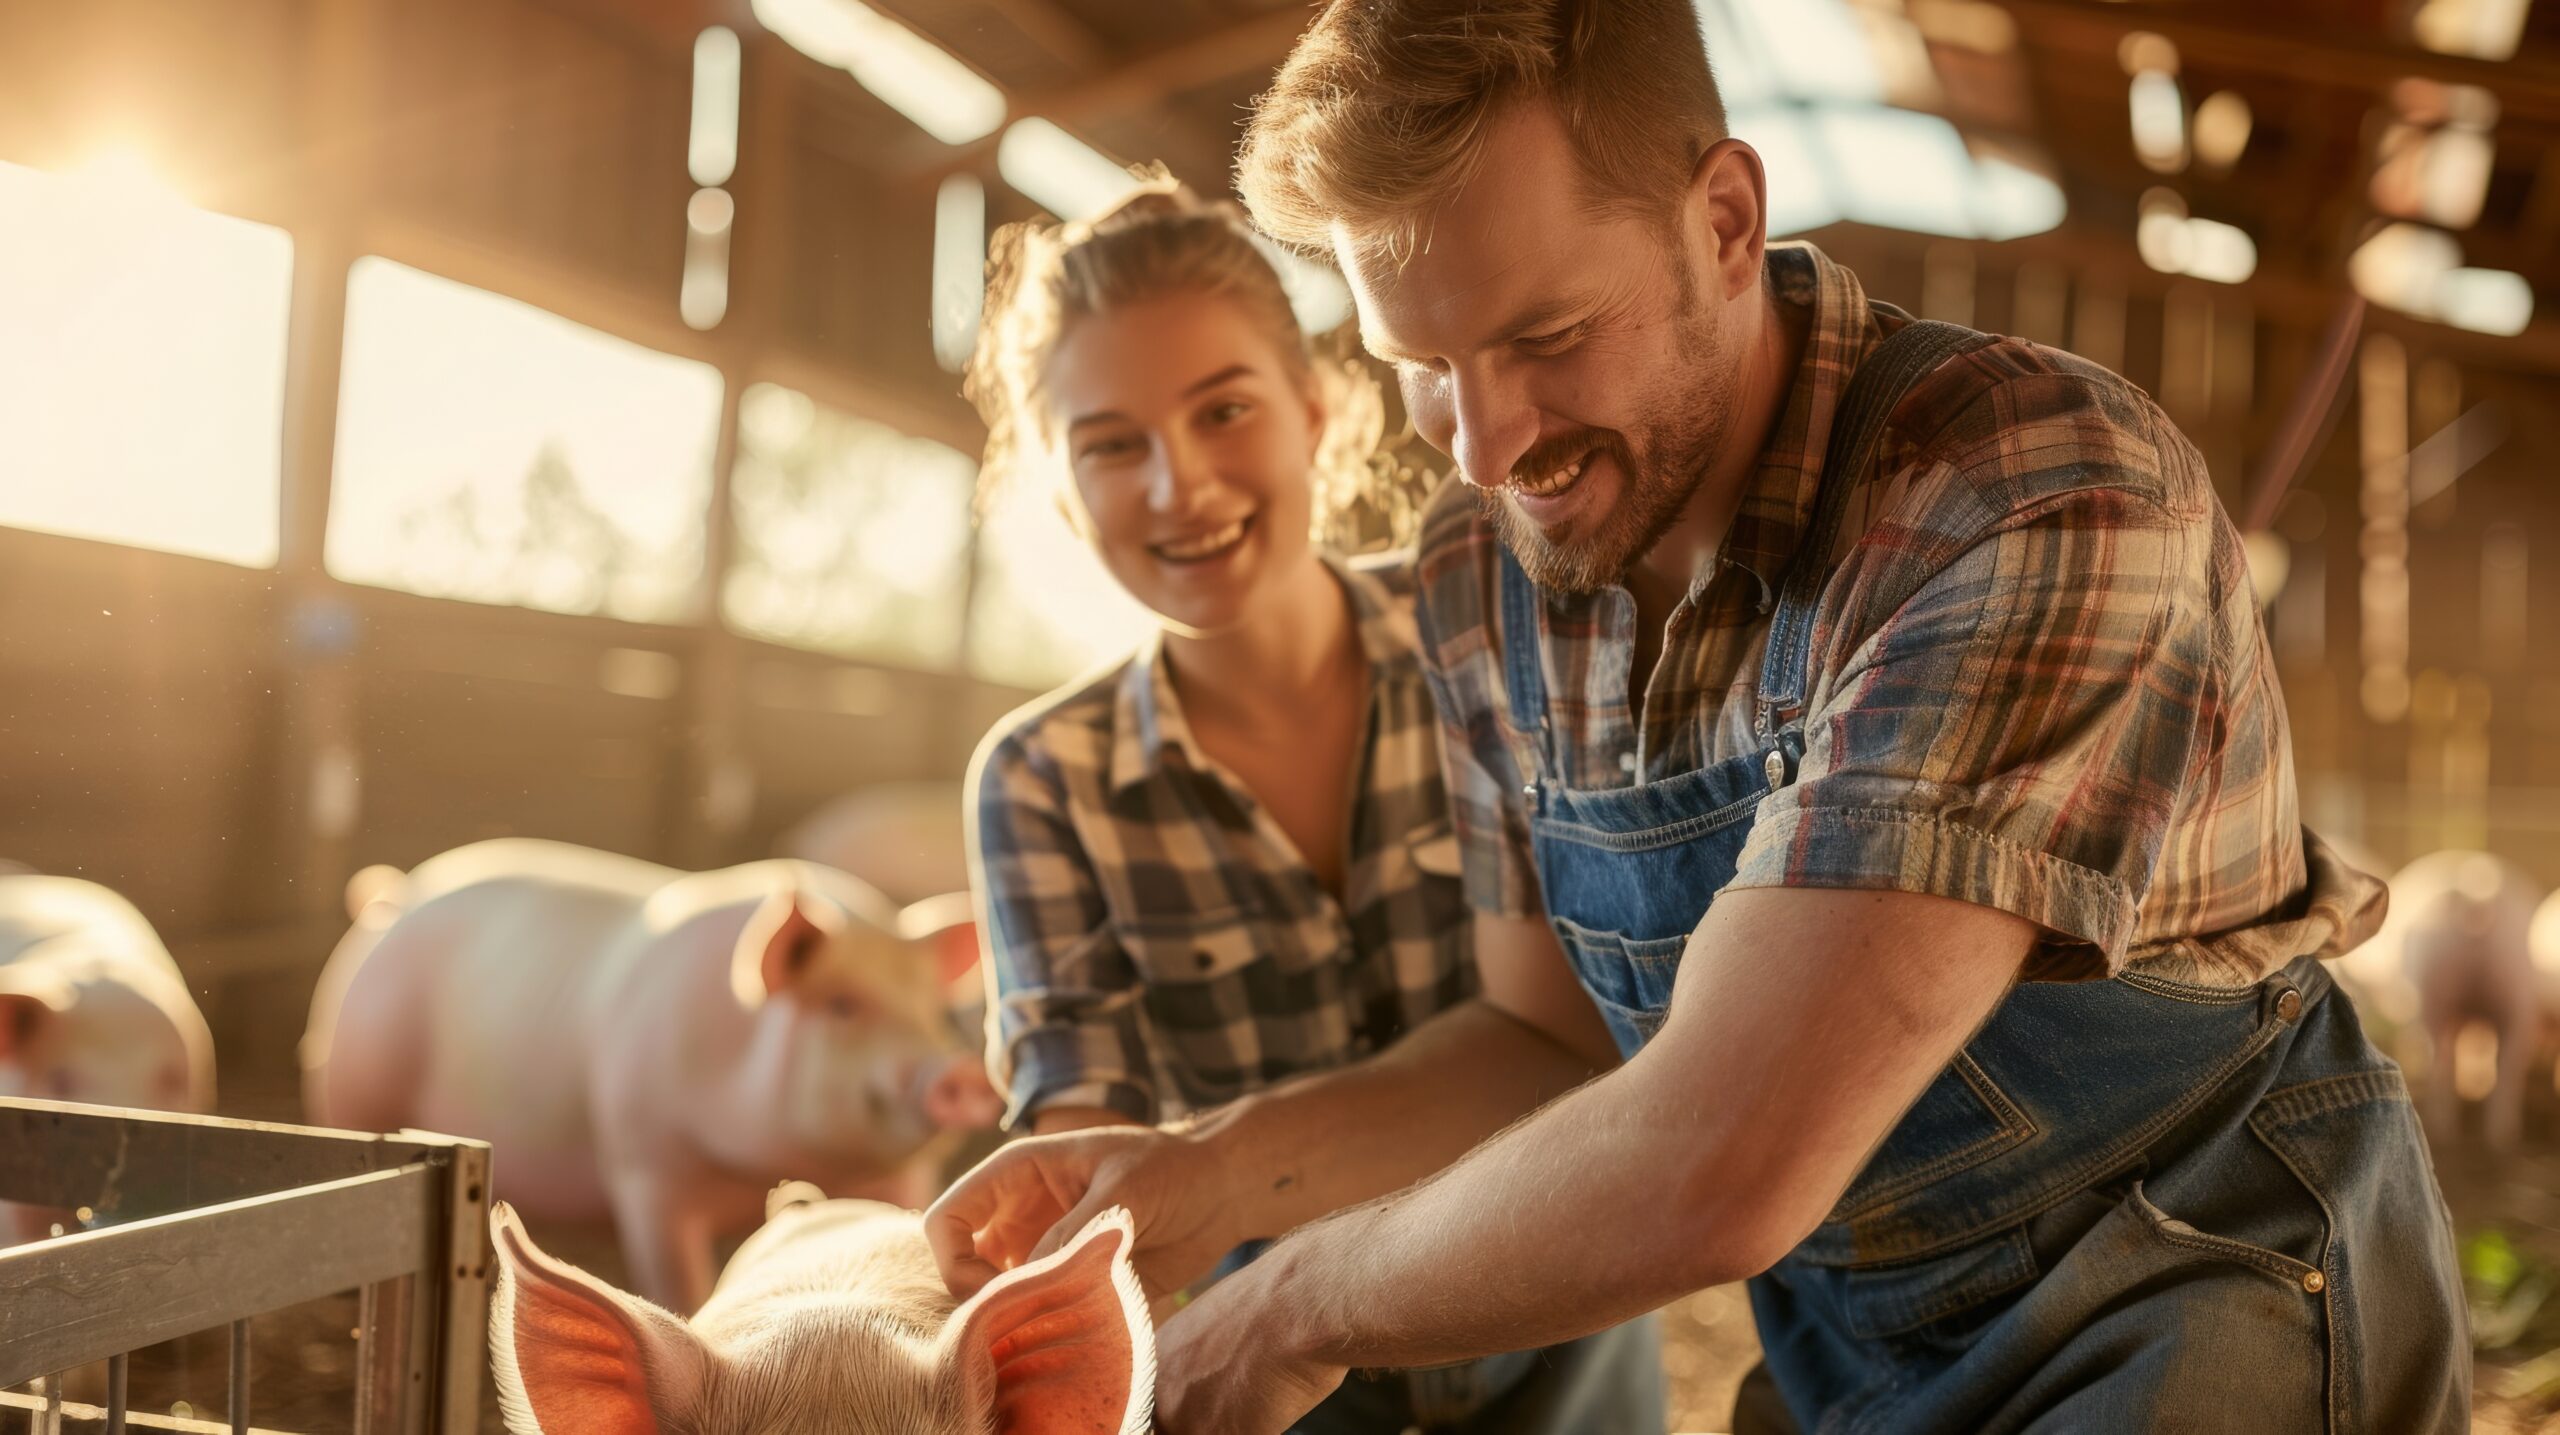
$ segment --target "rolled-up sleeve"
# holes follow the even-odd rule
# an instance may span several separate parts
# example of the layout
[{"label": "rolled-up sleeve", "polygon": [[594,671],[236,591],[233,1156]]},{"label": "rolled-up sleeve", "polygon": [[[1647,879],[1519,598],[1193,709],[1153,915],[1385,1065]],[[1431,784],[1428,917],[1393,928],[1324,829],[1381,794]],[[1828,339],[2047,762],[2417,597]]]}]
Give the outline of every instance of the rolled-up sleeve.
[{"label": "rolled-up sleeve", "polygon": [[1036,750],[1001,735],[982,748],[970,777],[971,871],[988,993],[988,1065],[994,1084],[1008,1096],[1004,1125],[1011,1129],[1048,1107],[1096,1107],[1152,1123],[1158,1111],[1138,975],[1115,937],[1088,853],[1069,819],[1062,781]]},{"label": "rolled-up sleeve", "polygon": [[[2011,912],[2045,929],[2029,977],[2102,977],[2119,968],[2220,706],[2219,612],[2241,597],[2213,591],[2216,510],[2182,452],[2166,456],[2175,481],[2161,480],[2162,450],[2149,430],[2112,427],[2064,403],[2027,418],[2003,410],[1996,446],[1937,460],[1901,508],[1941,516],[1939,531],[1877,529],[1873,582],[1834,582],[1815,653],[1799,779],[1765,799],[1732,885],[1886,889],[1941,896]],[[1939,549],[1944,561],[1912,564],[1913,547]]]}]

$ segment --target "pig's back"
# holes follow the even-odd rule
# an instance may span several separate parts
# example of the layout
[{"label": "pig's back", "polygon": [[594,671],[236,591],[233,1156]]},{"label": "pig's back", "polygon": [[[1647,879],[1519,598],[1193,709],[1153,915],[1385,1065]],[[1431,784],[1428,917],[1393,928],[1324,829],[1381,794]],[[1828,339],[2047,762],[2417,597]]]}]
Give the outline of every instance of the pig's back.
[{"label": "pig's back", "polygon": [[[557,843],[510,839],[459,848],[421,864],[403,886],[402,911],[380,938],[357,981],[374,983],[375,1011],[427,1011],[427,1044],[410,1119],[423,1125],[490,1140],[527,1158],[582,1171],[589,1146],[587,1021],[598,971],[623,961],[639,934],[638,914],[651,893],[677,874],[653,864]],[[576,1194],[551,1195],[519,1182],[510,1197],[545,1214],[585,1208],[593,1198],[580,1181]]]},{"label": "pig's back", "polygon": [[109,888],[80,879],[45,875],[0,875],[0,964],[7,964],[61,938],[77,936],[79,947],[88,960],[108,964],[131,964],[176,980],[180,972],[149,923],[131,903]]}]

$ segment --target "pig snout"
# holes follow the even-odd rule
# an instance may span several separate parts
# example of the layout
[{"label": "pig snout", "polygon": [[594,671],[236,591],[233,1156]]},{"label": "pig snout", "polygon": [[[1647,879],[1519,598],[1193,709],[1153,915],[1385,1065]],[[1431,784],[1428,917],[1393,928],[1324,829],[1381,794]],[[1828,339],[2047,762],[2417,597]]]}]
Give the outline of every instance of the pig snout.
[{"label": "pig snout", "polygon": [[915,1104],[937,1128],[947,1130],[973,1130],[993,1127],[1004,1112],[1004,1103],[987,1076],[983,1064],[971,1053],[933,1058],[919,1065],[915,1080]]}]

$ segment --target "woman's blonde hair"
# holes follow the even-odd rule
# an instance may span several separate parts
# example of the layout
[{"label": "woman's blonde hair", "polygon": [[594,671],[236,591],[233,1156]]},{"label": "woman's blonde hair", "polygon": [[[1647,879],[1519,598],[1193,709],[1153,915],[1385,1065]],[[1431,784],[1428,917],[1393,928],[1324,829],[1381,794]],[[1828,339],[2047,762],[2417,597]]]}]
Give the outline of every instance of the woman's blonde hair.
[{"label": "woman's blonde hair", "polygon": [[[1371,480],[1384,421],[1384,397],[1355,358],[1319,356],[1301,327],[1277,268],[1263,251],[1240,206],[1204,199],[1158,170],[1125,200],[1098,217],[1061,225],[1018,223],[999,230],[991,245],[983,326],[962,387],[989,429],[977,496],[982,516],[1010,484],[1063,470],[1046,424],[1048,367],[1066,330],[1077,320],[1172,294],[1221,298],[1236,304],[1270,335],[1296,380],[1323,403],[1327,417],[1313,472],[1318,537],[1332,539],[1346,518],[1380,507]],[[1375,519],[1359,516],[1358,528],[1375,528]]]}]

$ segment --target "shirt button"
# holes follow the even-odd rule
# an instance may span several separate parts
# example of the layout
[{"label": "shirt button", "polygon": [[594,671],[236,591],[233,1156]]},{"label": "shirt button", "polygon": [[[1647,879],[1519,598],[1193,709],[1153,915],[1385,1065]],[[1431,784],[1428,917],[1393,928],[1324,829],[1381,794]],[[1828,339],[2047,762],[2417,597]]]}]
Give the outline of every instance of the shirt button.
[{"label": "shirt button", "polygon": [[2302,1288],[2308,1293],[2319,1294],[2324,1290],[2326,1283],[2324,1273],[2315,1269],[2306,1272],[2301,1279]]},{"label": "shirt button", "polygon": [[1628,751],[1621,754],[1619,765],[1623,773],[1633,774],[1637,768],[1637,757],[1633,751]]},{"label": "shirt button", "polygon": [[1212,954],[1206,950],[1197,950],[1195,954],[1195,960],[1199,969],[1205,971],[1214,966],[1215,960]]},{"label": "shirt button", "polygon": [[2290,1022],[2298,1017],[2302,1008],[2302,999],[2298,990],[2288,989],[2280,994],[2275,1005],[2275,1011],[2281,1021]]},{"label": "shirt button", "polygon": [[1786,773],[1785,757],[1782,751],[1774,749],[1766,756],[1764,768],[1769,788],[1773,791],[1784,785]]}]

